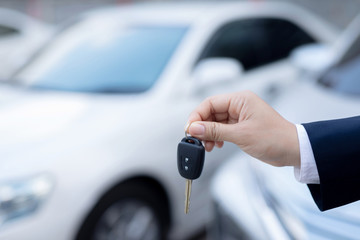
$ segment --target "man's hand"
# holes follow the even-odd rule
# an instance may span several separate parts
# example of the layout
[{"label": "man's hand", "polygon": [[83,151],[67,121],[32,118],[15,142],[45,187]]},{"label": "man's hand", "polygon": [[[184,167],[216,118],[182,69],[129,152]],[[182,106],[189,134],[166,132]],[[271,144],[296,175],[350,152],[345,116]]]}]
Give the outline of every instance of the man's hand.
[{"label": "man's hand", "polygon": [[205,141],[205,147],[207,151],[211,151],[215,145],[221,148],[226,140],[237,145],[244,151],[250,155],[269,164],[276,166],[300,166],[300,161],[299,144],[295,125],[285,119],[266,103],[252,92],[247,91],[230,94],[226,94],[210,97],[205,100],[193,111],[189,117],[188,124],[190,124],[189,133],[193,136]]}]

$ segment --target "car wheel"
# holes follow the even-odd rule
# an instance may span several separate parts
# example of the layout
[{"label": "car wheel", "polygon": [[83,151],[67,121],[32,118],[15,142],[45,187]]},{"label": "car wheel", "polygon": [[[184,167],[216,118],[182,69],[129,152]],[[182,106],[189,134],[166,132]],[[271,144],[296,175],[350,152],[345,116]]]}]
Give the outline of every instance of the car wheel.
[{"label": "car wheel", "polygon": [[128,183],[124,185],[120,185],[117,189],[112,191],[102,198],[99,203],[89,215],[82,227],[78,235],[77,240],[152,240],[166,239],[167,228],[166,209],[164,211],[161,199],[157,199],[157,194],[148,186],[137,183]]}]

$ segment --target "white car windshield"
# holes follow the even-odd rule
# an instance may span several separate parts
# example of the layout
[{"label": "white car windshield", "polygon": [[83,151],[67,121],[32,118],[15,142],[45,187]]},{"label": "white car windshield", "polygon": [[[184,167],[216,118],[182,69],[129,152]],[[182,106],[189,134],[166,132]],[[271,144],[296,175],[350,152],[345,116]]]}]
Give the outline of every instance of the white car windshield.
[{"label": "white car windshield", "polygon": [[136,93],[148,90],[157,80],[179,44],[187,29],[187,26],[159,26],[145,25],[127,26],[106,22],[106,25],[96,21],[87,21],[76,24],[60,34],[29,64],[13,78],[27,86],[37,88],[68,91]]}]

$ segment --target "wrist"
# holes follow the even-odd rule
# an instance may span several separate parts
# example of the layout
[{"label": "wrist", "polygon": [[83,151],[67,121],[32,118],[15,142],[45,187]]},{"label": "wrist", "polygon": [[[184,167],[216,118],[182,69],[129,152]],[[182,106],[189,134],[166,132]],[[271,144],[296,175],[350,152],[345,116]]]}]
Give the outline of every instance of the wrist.
[{"label": "wrist", "polygon": [[300,151],[298,135],[296,125],[290,122],[288,122],[286,131],[287,135],[285,139],[286,148],[286,152],[284,156],[285,157],[284,162],[284,166],[292,166],[300,168],[301,163],[300,158]]}]

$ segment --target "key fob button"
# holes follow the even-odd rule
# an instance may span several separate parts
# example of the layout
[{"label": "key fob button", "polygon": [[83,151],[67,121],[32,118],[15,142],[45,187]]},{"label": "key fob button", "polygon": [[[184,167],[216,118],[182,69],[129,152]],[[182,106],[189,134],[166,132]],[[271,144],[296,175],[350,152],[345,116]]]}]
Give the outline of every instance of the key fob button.
[{"label": "key fob button", "polygon": [[197,179],[201,174],[203,167],[205,155],[205,149],[200,140],[192,137],[184,137],[178,146],[177,159],[178,171],[182,177],[186,178],[185,197],[185,206],[184,210],[186,215],[189,211],[192,180]]},{"label": "key fob button", "polygon": [[184,137],[178,146],[178,169],[181,176],[187,179],[193,180],[199,178],[203,169],[205,153],[205,149],[200,140],[192,137]]}]

